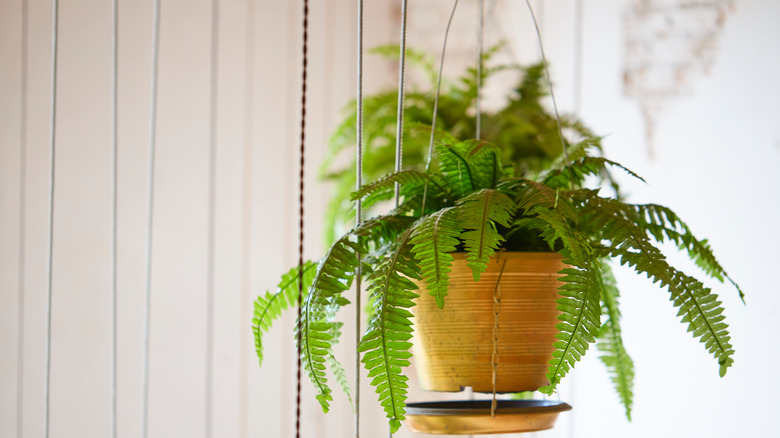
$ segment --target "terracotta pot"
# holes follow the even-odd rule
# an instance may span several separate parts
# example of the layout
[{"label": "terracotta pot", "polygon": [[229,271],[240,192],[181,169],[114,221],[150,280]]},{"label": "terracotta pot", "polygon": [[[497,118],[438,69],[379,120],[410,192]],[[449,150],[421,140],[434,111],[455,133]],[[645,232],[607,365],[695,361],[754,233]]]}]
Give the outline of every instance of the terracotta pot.
[{"label": "terracotta pot", "polygon": [[494,293],[502,263],[506,263],[501,279],[501,305],[499,317],[498,360],[496,387],[497,392],[517,392],[535,390],[549,383],[546,377],[547,365],[554,349],[558,311],[554,301],[560,297],[556,289],[561,286],[557,272],[566,267],[558,253],[503,252],[498,264],[494,255],[479,282],[474,282],[471,269],[466,266],[465,253],[455,253],[450,280],[450,285],[444,308],[439,309],[422,281],[418,282],[420,298],[413,309],[415,329],[414,355],[421,387],[431,391],[459,391],[464,387],[472,387],[475,392],[492,392],[492,366],[494,311]]}]

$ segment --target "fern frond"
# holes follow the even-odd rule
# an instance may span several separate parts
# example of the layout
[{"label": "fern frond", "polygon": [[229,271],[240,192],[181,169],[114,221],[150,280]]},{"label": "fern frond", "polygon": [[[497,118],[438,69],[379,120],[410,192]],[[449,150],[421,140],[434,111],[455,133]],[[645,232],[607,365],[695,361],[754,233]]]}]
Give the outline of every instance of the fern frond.
[{"label": "fern frond", "polygon": [[[299,292],[299,267],[297,266],[282,276],[281,280],[274,293],[267,291],[265,295],[258,296],[254,304],[254,315],[252,321],[252,325],[255,341],[256,352],[261,366],[264,358],[263,351],[262,334],[269,330],[274,320],[278,319],[284,310],[297,304]],[[306,294],[312,283],[317,265],[311,261],[306,261],[303,266],[303,289]]]},{"label": "fern frond", "polygon": [[558,317],[562,322],[555,326],[560,331],[556,335],[557,340],[554,344],[553,358],[549,361],[547,377],[550,382],[548,386],[543,387],[538,390],[548,395],[553,393],[563,377],[567,374],[586,352],[590,343],[594,343],[600,327],[600,317],[601,313],[600,298],[599,263],[595,260],[579,262],[569,258],[563,262],[570,264],[572,268],[566,268],[558,272],[565,275],[558,280],[565,282],[558,290],[562,298],[557,300],[557,308],[561,313]]},{"label": "fern frond", "polygon": [[601,157],[592,157],[586,156],[574,161],[568,166],[555,170],[544,176],[544,184],[550,187],[557,188],[564,188],[568,187],[572,184],[581,186],[587,176],[597,176],[606,170],[608,165],[619,168],[635,178],[646,183],[644,179],[633,171],[614,161]]},{"label": "fern frond", "polygon": [[467,254],[467,264],[472,270],[474,280],[478,281],[482,273],[486,270],[489,259],[505,239],[496,229],[496,224],[509,227],[512,216],[516,210],[516,206],[510,197],[495,189],[482,189],[463,198],[457,203],[457,220],[465,231],[459,236],[464,242]]},{"label": "fern frond", "polygon": [[436,146],[437,158],[440,164],[440,172],[442,175],[446,186],[452,188],[458,198],[475,190],[474,172],[472,169],[468,158],[470,151],[468,147],[465,143],[459,143],[449,144],[443,143]]},{"label": "fern frond", "polygon": [[501,161],[501,151],[499,147],[493,143],[480,140],[471,140],[466,143],[469,150],[468,160],[473,170],[473,177],[476,188],[495,188],[497,183],[504,173]]},{"label": "fern frond", "polygon": [[397,431],[405,415],[405,401],[407,397],[408,379],[403,373],[403,369],[409,365],[412,330],[411,313],[408,309],[414,306],[413,299],[419,296],[413,292],[417,287],[410,279],[419,279],[418,269],[411,255],[410,244],[411,229],[407,229],[399,236],[393,248],[374,271],[367,277],[370,302],[374,305],[374,310],[358,349],[363,355],[362,361],[368,371],[368,377],[372,378],[371,385],[376,387],[380,403],[384,409],[389,420],[391,432]]},{"label": "fern frond", "polygon": [[745,295],[739,286],[726,272],[717,260],[707,240],[700,240],[695,237],[688,226],[669,208],[655,204],[634,205],[641,225],[649,231],[656,241],[660,242],[669,241],[677,245],[680,250],[686,251],[691,259],[709,276],[722,282],[726,279],[737,289],[741,300],[745,303]]},{"label": "fern frond", "polygon": [[413,245],[412,250],[417,260],[430,295],[434,297],[439,308],[443,308],[449,285],[449,274],[454,258],[450,253],[455,251],[460,242],[458,238],[462,231],[457,221],[456,212],[453,208],[447,208],[434,213],[418,223],[413,232],[411,241]]},{"label": "fern frond", "polygon": [[383,188],[392,188],[396,182],[403,185],[413,183],[423,183],[427,180],[432,184],[442,189],[435,179],[431,178],[428,174],[414,170],[401,170],[401,171],[388,174],[379,179],[364,185],[357,191],[351,193],[350,198],[354,201],[365,197]]},{"label": "fern frond", "polygon": [[[517,206],[523,210],[526,216],[536,217],[548,225],[548,229],[543,229],[541,235],[548,243],[552,250],[555,246],[556,241],[560,239],[564,247],[569,250],[573,259],[583,263],[590,259],[590,246],[581,233],[575,231],[572,225],[577,216],[567,197],[561,197],[559,191],[534,181],[526,181]],[[534,222],[533,226],[539,228],[539,222]]]},{"label": "fern frond", "polygon": [[[354,411],[349,383],[344,368],[337,360],[332,350],[327,353],[326,361],[342,391],[346,396]],[[337,343],[341,335],[341,328],[343,327],[343,323],[338,322],[332,325],[333,346]],[[336,308],[332,309],[335,313]]]},{"label": "fern frond", "polygon": [[607,317],[600,331],[597,347],[603,354],[599,357],[608,370],[615,389],[625,409],[626,415],[630,422],[633,402],[634,362],[626,351],[622,341],[620,322],[620,312],[618,306],[619,292],[611,269],[605,262],[602,266],[601,278],[602,294],[602,308]]},{"label": "fern frond", "polygon": [[357,244],[349,240],[352,233],[348,233],[336,242],[321,261],[317,269],[312,285],[304,303],[296,328],[300,333],[298,346],[300,350],[303,368],[314,385],[317,392],[316,397],[325,413],[329,410],[329,403],[332,399],[331,390],[327,383],[327,377],[325,373],[327,359],[338,339],[339,329],[338,323],[333,320],[336,310],[349,303],[341,294],[348,289],[358,264],[357,252],[361,251]]},{"label": "fern frond", "polygon": [[440,170],[445,186],[454,189],[455,194],[459,197],[483,188],[495,188],[500,179],[505,172],[501,162],[501,149],[493,143],[477,140],[470,140],[465,142],[453,143],[440,143],[437,147],[437,158],[440,164]]},{"label": "fern frond", "polygon": [[634,210],[615,200],[595,196],[591,194],[584,199],[584,218],[592,229],[602,230],[602,238],[610,242],[610,246],[605,249],[608,255],[619,259],[620,263],[632,267],[636,272],[646,274],[654,283],[658,282],[670,291],[672,304],[679,309],[678,316],[682,316],[682,322],[688,324],[688,330],[705,345],[706,349],[715,357],[719,364],[719,373],[722,377],[732,364],[734,352],[723,313],[722,304],[713,293],[700,282],[670,266],[662,252],[650,242],[646,231],[640,227],[638,216]]},{"label": "fern frond", "polygon": [[407,216],[389,214],[369,219],[358,226],[353,230],[352,234],[361,238],[365,239],[366,243],[370,243],[377,247],[389,244],[395,241],[399,234],[411,226],[414,222],[415,218]]}]

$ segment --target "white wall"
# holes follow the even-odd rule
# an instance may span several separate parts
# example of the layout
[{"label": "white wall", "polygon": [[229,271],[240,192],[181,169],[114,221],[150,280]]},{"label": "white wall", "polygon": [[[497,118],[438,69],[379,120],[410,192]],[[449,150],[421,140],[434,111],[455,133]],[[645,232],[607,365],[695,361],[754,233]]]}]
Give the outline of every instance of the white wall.
[{"label": "white wall", "polygon": [[[729,287],[715,285],[726,306],[737,360],[725,379],[718,378],[716,364],[677,322],[665,292],[620,271],[626,344],[637,365],[635,421],[627,424],[594,352],[583,361],[561,389],[561,397],[575,407],[554,430],[537,436],[732,436],[738,432],[767,436],[779,430],[770,417],[780,406],[772,396],[780,390],[780,379],[771,372],[779,357],[772,336],[780,331],[772,313],[780,309],[777,287],[771,282],[770,251],[780,245],[772,226],[780,222],[777,167],[780,162],[780,130],[777,126],[780,66],[775,59],[780,32],[773,22],[780,9],[774,2],[740,0],[725,26],[714,68],[695,82],[692,93],[674,102],[657,120],[652,161],[648,157],[639,105],[622,95],[622,18],[629,3],[584,1],[581,117],[605,138],[608,154],[646,177],[650,186],[628,185],[634,200],[665,203],[679,212],[700,235],[708,237],[724,265],[749,295],[743,307]],[[279,273],[295,262],[300,13],[298,2],[223,2],[220,15],[214,405],[214,436],[261,437],[291,436],[294,419],[294,351],[289,340],[293,319],[286,317],[267,335],[265,367],[258,369],[248,325],[253,297],[276,283]],[[51,437],[100,437],[108,435],[110,374],[109,242],[110,234],[110,3],[105,1],[63,0],[61,4],[54,255]],[[163,1],[154,226],[151,347],[150,436],[203,436],[204,411],[210,2]],[[119,436],[139,436],[141,415],[141,364],[151,42],[151,2],[120,2],[119,143]],[[30,0],[24,310],[23,436],[40,436],[42,430],[47,165],[50,68],[50,2]],[[0,0],[0,346],[0,437],[16,434],[17,344],[19,242],[20,0]],[[337,111],[354,93],[354,1],[312,2],[310,93],[307,169],[307,256],[320,256],[319,218],[329,189],[314,180],[325,138],[339,116]],[[551,0],[538,5],[560,105],[567,111],[574,109],[574,1]],[[353,426],[348,406],[337,392],[332,413],[323,416],[304,381],[304,437],[349,436]],[[502,30],[489,37],[509,36],[517,58],[526,63],[537,58],[534,38],[523,2],[498,2]],[[390,2],[367,2],[367,47],[397,39],[397,6]],[[363,436],[384,436],[386,428],[372,391],[363,383]],[[437,48],[430,29],[444,29],[446,15],[432,14],[441,22],[411,22],[409,44]],[[393,65],[368,58],[367,88],[374,89],[394,81]],[[346,333],[339,354],[349,358],[355,342]],[[413,389],[410,400],[429,400],[434,396]],[[427,2],[411,2],[410,14],[431,5]],[[463,63],[472,49],[453,48]],[[353,375],[353,363],[346,361],[348,375]],[[456,58],[448,72],[458,73]],[[465,14],[474,7],[463,1]]]}]

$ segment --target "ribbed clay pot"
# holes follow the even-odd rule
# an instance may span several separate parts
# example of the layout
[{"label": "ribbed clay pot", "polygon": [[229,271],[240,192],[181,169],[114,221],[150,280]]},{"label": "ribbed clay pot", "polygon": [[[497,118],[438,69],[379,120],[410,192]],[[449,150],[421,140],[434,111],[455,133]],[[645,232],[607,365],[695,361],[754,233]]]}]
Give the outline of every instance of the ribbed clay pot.
[{"label": "ribbed clay pot", "polygon": [[472,387],[475,392],[492,392],[492,366],[494,311],[494,293],[502,264],[506,261],[501,280],[501,304],[499,318],[498,359],[496,392],[517,392],[535,390],[549,383],[546,377],[547,365],[552,356],[558,313],[555,301],[559,296],[557,289],[562,285],[557,272],[566,267],[558,253],[524,252],[503,252],[497,264],[495,254],[479,282],[474,282],[472,271],[466,264],[466,253],[455,253],[448,292],[443,309],[439,309],[422,281],[418,282],[420,298],[413,309],[415,329],[414,357],[422,389],[433,391],[459,391],[464,387]]}]

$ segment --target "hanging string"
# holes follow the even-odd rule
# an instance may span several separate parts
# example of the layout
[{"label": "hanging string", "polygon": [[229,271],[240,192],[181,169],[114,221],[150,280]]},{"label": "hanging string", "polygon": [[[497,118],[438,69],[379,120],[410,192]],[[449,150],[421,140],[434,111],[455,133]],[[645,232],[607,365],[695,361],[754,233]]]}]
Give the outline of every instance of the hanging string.
[{"label": "hanging string", "polygon": [[[426,166],[426,173],[429,173],[432,159],[438,108],[445,56],[448,37],[453,18],[458,5],[458,0],[455,0],[452,10],[450,14],[447,26],[445,31],[441,57],[437,81],[437,86],[435,94],[430,137],[427,155]],[[424,187],[423,197],[421,205],[421,217],[424,213],[427,198],[428,186],[428,180],[426,179]]]},{"label": "hanging string", "polygon": [[552,102],[562,149],[566,165],[568,168],[570,165],[569,157],[562,130],[562,126],[553,89],[551,78],[542,40],[541,32],[532,7],[529,0],[525,0],[533,22],[542,59],[548,85]]},{"label": "hanging string", "polygon": [[28,39],[29,9],[28,0],[23,0],[21,15],[21,63],[20,116],[19,201],[19,230],[18,253],[18,298],[17,337],[17,371],[16,404],[16,434],[18,438],[23,437],[24,397],[24,384],[25,298],[26,234],[26,184],[27,148],[28,78]]},{"label": "hanging string", "polygon": [[150,92],[150,128],[148,174],[147,234],[146,245],[146,278],[144,304],[143,329],[142,390],[142,438],[148,437],[149,391],[150,335],[151,307],[152,259],[153,225],[154,188],[156,141],[156,131],[157,115],[159,44],[160,22],[160,0],[153,0],[153,27],[151,81]]},{"label": "hanging string", "polygon": [[475,104],[476,108],[476,122],[475,137],[478,141],[481,137],[481,96],[482,74],[483,41],[483,26],[484,20],[483,16],[484,12],[484,0],[478,0],[478,21],[477,44],[478,51],[477,60],[476,91],[476,100]]},{"label": "hanging string", "polygon": [[[574,64],[573,104],[573,111],[578,117],[581,107],[582,73],[583,35],[583,4],[582,0],[575,0]],[[575,400],[576,380],[576,373],[569,376],[569,382],[567,396],[573,401]],[[570,415],[568,425],[568,437],[573,438],[575,435],[576,422],[575,424],[576,415]],[[557,391],[558,400],[560,403],[560,391]]]},{"label": "hanging string", "polygon": [[305,147],[306,106],[308,50],[308,23],[309,7],[308,0],[303,0],[303,30],[302,53],[302,79],[301,112],[300,147],[299,200],[299,237],[298,260],[298,302],[297,311],[298,315],[297,340],[298,349],[297,353],[296,396],[296,438],[300,438],[301,396],[301,370],[302,366],[301,357],[301,330],[300,323],[303,300],[303,289],[304,213],[304,181]]},{"label": "hanging string", "polygon": [[574,51],[574,66],[573,101],[573,110],[575,114],[580,111],[581,99],[582,67],[583,37],[583,7],[582,0],[575,0],[575,10]]},{"label": "hanging string", "polygon": [[[244,141],[242,162],[243,166],[242,173],[242,216],[241,233],[242,237],[241,248],[241,296],[242,316],[248,313],[251,315],[250,299],[251,281],[252,216],[253,156],[254,116],[255,18],[255,0],[247,0],[245,14],[246,37],[245,44],[244,99]],[[239,337],[239,438],[248,438],[248,423],[249,415],[248,410],[249,398],[248,377],[249,373],[248,362],[248,333],[242,320]],[[247,328],[252,316],[247,319]]]},{"label": "hanging string", "polygon": [[[404,101],[405,71],[406,47],[407,21],[407,0],[402,0],[401,21],[401,35],[399,69],[398,98],[397,107],[396,147],[395,154],[395,172],[399,172],[402,166],[403,146],[403,131]],[[400,199],[400,183],[394,182],[394,191],[395,207],[398,207]],[[388,436],[392,438],[392,431],[388,431]]]},{"label": "hanging string", "polygon": [[55,160],[56,143],[55,145],[57,94],[58,22],[58,0],[52,0],[52,41],[50,115],[49,161],[48,214],[47,256],[46,279],[46,317],[44,398],[44,437],[49,438],[49,431],[51,356],[52,295],[53,263],[54,202]]},{"label": "hanging string", "polygon": [[206,302],[206,352],[205,375],[205,414],[204,429],[206,438],[211,438],[212,434],[213,410],[213,372],[214,338],[215,268],[215,238],[216,216],[216,186],[217,134],[218,78],[219,34],[219,0],[212,0],[211,23],[210,78],[209,113],[209,159],[208,182],[208,214],[207,237],[207,279]]},{"label": "hanging string", "polygon": [[111,237],[111,313],[112,317],[111,364],[111,416],[110,423],[111,437],[116,438],[117,434],[117,367],[118,333],[117,284],[117,235],[118,201],[118,0],[112,0],[112,61],[111,84],[111,168],[112,210]]},{"label": "hanging string", "polygon": [[[407,20],[407,0],[402,0],[402,11],[400,55],[399,70],[398,98],[397,115],[396,145],[395,158],[395,172],[399,172],[402,166],[403,146],[403,132],[404,100],[405,70],[406,48]],[[395,206],[398,207],[400,198],[400,184],[396,181],[394,184]]]},{"label": "hanging string", "polygon": [[[357,0],[357,121],[356,156],[356,190],[362,186],[363,170],[363,17],[363,0]],[[356,286],[355,311],[355,339],[356,345],[360,345],[361,319],[361,306],[362,256],[358,253],[357,258],[358,262],[355,282]],[[358,352],[355,357],[355,437],[360,438],[360,355]],[[357,199],[356,204],[356,222],[358,226],[362,223],[362,199]]]},{"label": "hanging string", "polygon": [[[493,339],[493,348],[491,361],[492,367],[492,390],[491,413],[491,418],[494,418],[497,406],[496,392],[497,382],[497,370],[499,363],[499,358],[498,347],[500,327],[499,319],[501,308],[501,287],[500,283],[507,262],[506,258],[502,264],[499,273],[493,296],[494,306],[494,323],[492,341]],[[499,263],[504,249],[503,247],[498,253],[495,263]]]},{"label": "hanging string", "polygon": [[[477,140],[481,139],[481,118],[482,114],[481,107],[481,97],[483,53],[484,0],[478,0],[478,7],[477,46],[476,93],[475,106],[476,120],[475,137]],[[473,388],[469,388],[468,395],[470,401],[475,399]],[[495,404],[495,393],[493,403]],[[493,415],[493,410],[491,410],[491,415]],[[494,366],[494,373],[495,371],[495,364]]]}]

